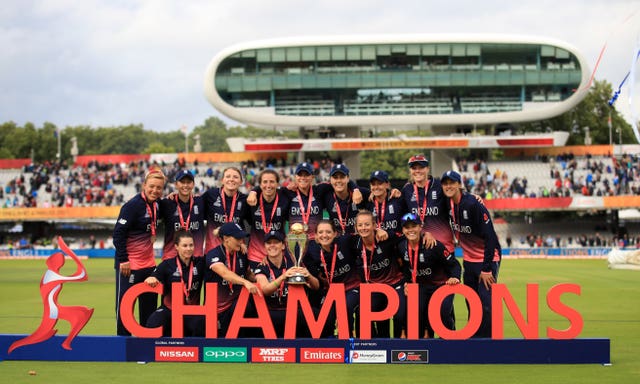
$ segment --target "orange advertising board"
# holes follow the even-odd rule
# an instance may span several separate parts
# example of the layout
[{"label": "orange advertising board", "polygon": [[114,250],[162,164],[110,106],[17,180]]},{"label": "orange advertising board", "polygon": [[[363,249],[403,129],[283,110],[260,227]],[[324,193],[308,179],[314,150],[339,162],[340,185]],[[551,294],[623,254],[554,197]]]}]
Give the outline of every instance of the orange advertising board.
[{"label": "orange advertising board", "polygon": [[640,207],[640,196],[634,195],[623,195],[619,196],[608,196],[603,199],[605,208],[636,208]]},{"label": "orange advertising board", "polygon": [[333,150],[367,150],[378,149],[382,150],[397,149],[422,148],[464,148],[468,147],[468,139],[453,139],[441,140],[425,139],[423,140],[386,140],[364,141],[348,141],[332,142],[331,145]]},{"label": "orange advertising board", "polygon": [[63,207],[41,208],[6,208],[0,209],[0,221],[32,221],[58,219],[117,219],[120,210],[120,206],[102,207]]}]

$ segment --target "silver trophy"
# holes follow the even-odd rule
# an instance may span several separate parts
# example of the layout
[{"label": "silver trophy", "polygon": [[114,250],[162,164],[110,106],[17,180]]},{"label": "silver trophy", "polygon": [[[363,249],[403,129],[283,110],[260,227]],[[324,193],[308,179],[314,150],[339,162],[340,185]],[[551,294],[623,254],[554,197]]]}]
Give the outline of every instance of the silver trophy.
[{"label": "silver trophy", "polygon": [[[287,241],[289,249],[295,260],[295,266],[299,268],[300,263],[307,241],[307,235],[302,224],[298,223],[295,223],[291,225],[288,235],[287,233]],[[287,279],[287,284],[306,284],[306,277],[301,273],[297,273]]]}]

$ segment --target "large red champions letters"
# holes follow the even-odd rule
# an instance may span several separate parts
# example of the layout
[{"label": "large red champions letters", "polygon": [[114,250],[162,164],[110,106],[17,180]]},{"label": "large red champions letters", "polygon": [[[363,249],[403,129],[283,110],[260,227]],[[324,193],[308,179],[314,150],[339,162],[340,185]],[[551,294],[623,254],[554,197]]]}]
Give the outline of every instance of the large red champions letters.
[{"label": "large red champions letters", "polygon": [[[442,286],[434,293],[429,304],[428,315],[433,329],[442,339],[459,340],[470,338],[479,327],[482,319],[482,304],[476,292],[463,284]],[[298,310],[301,310],[313,338],[319,338],[332,308],[335,307],[339,339],[350,338],[344,286],[340,284],[332,284],[316,319],[303,287],[290,285],[284,339],[294,339]],[[505,284],[493,284],[492,289],[492,339],[504,339],[503,302],[512,318],[525,339],[540,339],[539,328],[539,284],[527,284],[526,307],[526,319]],[[370,339],[372,322],[391,318],[400,304],[394,288],[384,284],[360,284],[360,339]],[[241,290],[226,338],[237,338],[240,329],[246,327],[262,329],[265,338],[274,339],[276,335],[264,297],[250,294],[246,289]],[[566,283],[552,286],[546,294],[546,304],[551,311],[567,319],[569,323],[568,329],[560,330],[546,327],[546,336],[551,339],[572,339],[579,336],[584,324],[581,314],[561,301],[561,296],[566,293],[580,295],[580,285]],[[183,315],[205,315],[206,338],[217,338],[217,284],[206,283],[206,299],[203,305],[184,305],[181,300],[173,300],[172,317],[172,336],[178,338],[183,337]],[[162,293],[162,286],[151,287],[140,282],[125,293],[120,308],[120,314],[124,325],[135,337],[158,338],[162,336],[162,328],[147,328],[137,323],[133,313],[135,301],[140,294],[147,292]],[[440,316],[440,307],[444,299],[453,294],[462,295],[469,304],[469,318],[465,327],[457,330],[449,330],[442,323]],[[422,331],[418,329],[418,284],[407,284],[407,339],[418,339]],[[371,296],[374,292],[386,295],[388,302],[387,308],[377,312],[371,311]],[[252,299],[257,312],[258,318],[245,318],[248,301]],[[182,297],[181,283],[174,283],[172,287],[172,297]]]}]

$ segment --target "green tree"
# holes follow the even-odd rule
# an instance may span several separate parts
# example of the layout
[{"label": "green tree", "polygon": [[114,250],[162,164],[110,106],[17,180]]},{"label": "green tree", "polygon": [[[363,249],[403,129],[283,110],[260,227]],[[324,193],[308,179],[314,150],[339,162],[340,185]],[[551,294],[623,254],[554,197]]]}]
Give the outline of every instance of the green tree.
[{"label": "green tree", "polygon": [[17,130],[17,126],[13,121],[9,121],[4,123],[0,125],[0,143],[2,143],[1,150],[1,158],[10,159],[16,158],[15,153],[11,144],[12,138],[15,137]]},{"label": "green tree", "polygon": [[147,154],[156,153],[176,153],[176,152],[175,148],[167,146],[162,143],[158,141],[153,141],[155,142],[150,143],[148,147],[144,149],[141,153]]},{"label": "green tree", "polygon": [[99,153],[114,154],[133,154],[140,153],[148,146],[149,136],[142,126],[143,125],[127,125],[129,126],[110,128],[104,128],[100,134],[101,141],[99,151]]},{"label": "green tree", "polygon": [[200,140],[203,152],[219,152],[230,151],[225,141],[229,134],[226,124],[220,119],[216,117],[211,117],[206,120],[202,126],[196,126],[191,133],[191,140],[196,135],[200,134]]},{"label": "green tree", "polygon": [[[410,157],[422,151],[415,149],[417,150],[396,150],[374,151],[362,151],[360,157],[361,161],[360,165],[362,178],[368,178],[369,174],[376,170],[383,170],[387,171],[391,179],[402,179],[407,178],[408,174],[407,162]],[[428,156],[427,152],[423,151]]]},{"label": "green tree", "polygon": [[[615,109],[608,106],[608,101],[612,94],[612,85],[604,81],[596,81],[583,101],[571,110],[555,118],[518,124],[516,126],[517,133],[528,133],[552,131],[565,131],[570,133],[568,145],[584,144],[586,130],[588,126],[592,144],[609,144],[610,134],[613,142],[617,143],[620,137],[624,144],[637,143],[631,127]],[[71,137],[76,137],[80,155],[103,154],[126,154],[156,152],[184,152],[184,134],[179,130],[168,132],[158,132],[147,130],[141,125],[131,125],[112,127],[68,126],[61,130],[62,160],[70,160]],[[55,160],[58,140],[55,136],[57,128],[54,124],[48,122],[39,128],[30,123],[20,126],[10,121],[0,124],[0,140],[2,144],[0,154],[1,158],[28,158],[32,156],[38,162]],[[219,117],[210,117],[201,125],[196,126],[189,134],[190,151],[193,150],[194,138],[198,134],[203,152],[220,152],[229,151],[226,139],[230,137],[258,138],[273,137],[298,137],[298,132],[294,130],[283,132],[258,128],[251,126],[240,126],[228,127]],[[391,171],[391,177],[406,177],[406,159],[419,151],[414,149],[404,151],[392,151],[362,152],[362,172],[366,173],[378,169],[386,169]],[[494,128],[490,126],[477,126],[477,132],[481,134],[490,134]],[[425,132],[404,132],[409,136],[424,136]],[[389,132],[379,136],[393,135]],[[608,123],[611,115],[611,130]]]},{"label": "green tree", "polygon": [[[34,150],[34,161],[39,162],[55,160],[58,152],[58,127],[52,123],[45,122],[42,128],[37,130],[32,124],[26,124],[23,134],[30,143],[24,147],[28,147],[28,151]],[[64,150],[64,144],[68,143],[70,138],[66,137],[61,129],[60,131],[61,153],[64,160],[64,154],[69,152]],[[30,157],[28,153],[21,151],[20,157]]]}]

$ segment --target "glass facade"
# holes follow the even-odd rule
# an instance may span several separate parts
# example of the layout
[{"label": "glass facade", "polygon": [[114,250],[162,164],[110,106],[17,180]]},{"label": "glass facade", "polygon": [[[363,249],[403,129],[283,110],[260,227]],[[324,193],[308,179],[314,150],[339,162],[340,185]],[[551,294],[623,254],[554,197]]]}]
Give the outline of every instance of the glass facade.
[{"label": "glass facade", "polygon": [[511,43],[456,43],[351,44],[292,46],[247,49],[223,58],[218,65],[214,79],[216,91],[225,103],[234,108],[251,108],[255,111],[284,116],[336,116],[474,114],[522,111],[525,103],[560,102],[567,99],[579,88],[583,76],[580,62],[574,54],[563,48],[543,44]]}]

